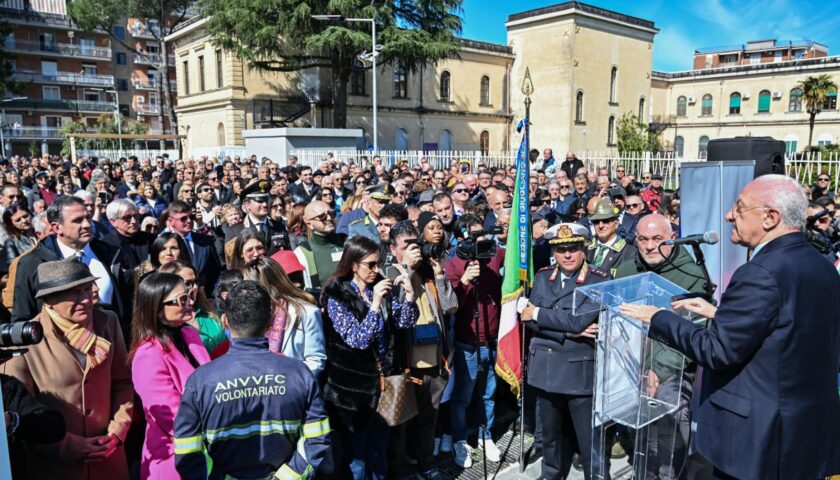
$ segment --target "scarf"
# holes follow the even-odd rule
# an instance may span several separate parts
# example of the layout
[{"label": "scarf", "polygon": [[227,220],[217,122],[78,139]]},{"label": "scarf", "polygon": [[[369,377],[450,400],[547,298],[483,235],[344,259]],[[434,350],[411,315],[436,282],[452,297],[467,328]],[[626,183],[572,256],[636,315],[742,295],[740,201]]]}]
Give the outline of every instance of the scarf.
[{"label": "scarf", "polygon": [[278,300],[277,302],[276,309],[272,324],[266,333],[269,345],[269,350],[275,353],[282,353],[282,349],[287,321],[287,303],[283,300]]},{"label": "scarf", "polygon": [[92,318],[83,323],[77,323],[67,319],[58,314],[54,309],[44,306],[45,309],[53,322],[61,331],[66,339],[68,345],[88,357],[89,368],[92,369],[104,362],[107,358],[110,352],[111,342],[95,334],[92,327]]}]

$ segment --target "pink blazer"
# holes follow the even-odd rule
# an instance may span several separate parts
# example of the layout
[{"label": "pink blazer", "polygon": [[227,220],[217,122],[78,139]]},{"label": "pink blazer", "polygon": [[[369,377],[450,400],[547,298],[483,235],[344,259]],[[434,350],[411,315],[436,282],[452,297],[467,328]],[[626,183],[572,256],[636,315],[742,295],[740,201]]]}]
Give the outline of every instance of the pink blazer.
[{"label": "pink blazer", "polygon": [[[141,461],[141,479],[167,480],[180,478],[175,468],[174,459],[173,431],[174,423],[184,386],[188,378],[195,370],[187,358],[176,349],[171,347],[167,352],[156,338],[143,343],[137,348],[131,366],[135,390],[141,399],[144,413],[147,423]],[[198,332],[192,327],[186,325],[181,328],[181,332],[191,354],[201,366],[211,360]]]}]

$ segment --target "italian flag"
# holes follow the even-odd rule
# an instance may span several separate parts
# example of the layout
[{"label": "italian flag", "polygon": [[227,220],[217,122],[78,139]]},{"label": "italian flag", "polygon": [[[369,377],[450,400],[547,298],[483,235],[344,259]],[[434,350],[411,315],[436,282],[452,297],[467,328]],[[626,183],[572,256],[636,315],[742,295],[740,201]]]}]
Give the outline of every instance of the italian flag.
[{"label": "italian flag", "polygon": [[[496,366],[496,373],[510,385],[513,392],[518,398],[521,393],[522,371],[522,359],[521,342],[523,333],[518,320],[517,301],[524,291],[525,285],[530,286],[533,279],[533,267],[531,259],[532,250],[529,199],[528,126],[524,124],[525,132],[517,157],[516,167],[516,181],[512,204],[512,209],[507,237],[502,288],[502,300]],[[519,131],[525,122],[521,121],[519,125]]]}]

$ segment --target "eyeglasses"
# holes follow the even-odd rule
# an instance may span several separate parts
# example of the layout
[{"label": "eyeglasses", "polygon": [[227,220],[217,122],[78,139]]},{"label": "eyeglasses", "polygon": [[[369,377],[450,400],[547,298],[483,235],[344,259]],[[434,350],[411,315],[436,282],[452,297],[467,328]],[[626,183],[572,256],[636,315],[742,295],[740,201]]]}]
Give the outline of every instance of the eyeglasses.
[{"label": "eyeglasses", "polygon": [[331,211],[326,211],[318,215],[309,218],[310,221],[318,220],[316,221],[324,222],[331,218],[335,217],[335,213]]},{"label": "eyeglasses", "polygon": [[405,196],[407,192],[403,190],[399,190],[401,191],[395,191],[394,194],[396,197],[397,195],[403,197]]},{"label": "eyeglasses", "polygon": [[177,217],[173,216],[171,217],[172,219],[181,223],[188,222],[186,221],[192,220],[192,216],[190,215],[182,215],[184,216]]},{"label": "eyeglasses", "polygon": [[278,203],[279,204],[272,204],[271,207],[273,209],[279,209],[283,208],[283,205]]},{"label": "eyeglasses", "polygon": [[363,262],[356,262],[360,265],[366,266],[369,270],[374,270],[378,267],[379,263],[378,259],[377,261]]},{"label": "eyeglasses", "polygon": [[560,185],[559,188],[562,189],[567,189],[567,190],[571,188],[570,185]]},{"label": "eyeglasses", "polygon": [[768,208],[767,206],[763,206],[759,205],[759,206],[746,207],[736,204],[732,206],[732,210],[736,216],[742,216],[746,212],[751,210],[758,209]]},{"label": "eyeglasses", "polygon": [[643,176],[642,178],[645,180],[649,180],[652,178],[649,176]]},{"label": "eyeglasses", "polygon": [[623,169],[617,169],[617,171],[616,169],[617,173],[623,173],[626,171]]},{"label": "eyeglasses", "polygon": [[581,250],[581,247],[577,245],[570,246],[558,245],[560,246],[556,246],[552,247],[553,252],[563,254],[563,253],[576,252]]},{"label": "eyeglasses", "polygon": [[125,215],[121,217],[118,219],[126,223],[130,223],[132,219],[133,220],[138,221],[140,220],[140,215],[136,214],[131,214],[133,215]]},{"label": "eyeglasses", "polygon": [[321,193],[321,196],[334,196],[334,193],[331,191],[327,190],[323,190]]},{"label": "eyeglasses", "polygon": [[822,177],[818,178],[818,181],[830,181],[830,178],[826,177]]},{"label": "eyeglasses", "polygon": [[174,306],[181,307],[190,306],[193,304],[194,300],[189,293],[185,293],[180,295],[174,299],[163,301],[162,304],[166,306]]}]

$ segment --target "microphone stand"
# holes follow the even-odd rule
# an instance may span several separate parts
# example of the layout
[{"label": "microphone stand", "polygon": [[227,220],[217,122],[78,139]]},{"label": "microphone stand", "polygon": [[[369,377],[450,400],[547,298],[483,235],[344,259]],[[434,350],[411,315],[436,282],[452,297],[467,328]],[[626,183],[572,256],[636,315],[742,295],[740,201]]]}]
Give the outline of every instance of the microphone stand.
[{"label": "microphone stand", "polygon": [[704,288],[709,298],[707,300],[713,303],[713,295],[717,287],[717,285],[713,283],[705,263],[705,258],[699,243],[691,243],[695,258],[695,262],[701,269],[705,279]]}]

